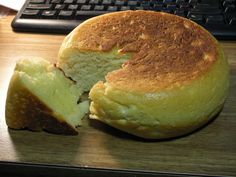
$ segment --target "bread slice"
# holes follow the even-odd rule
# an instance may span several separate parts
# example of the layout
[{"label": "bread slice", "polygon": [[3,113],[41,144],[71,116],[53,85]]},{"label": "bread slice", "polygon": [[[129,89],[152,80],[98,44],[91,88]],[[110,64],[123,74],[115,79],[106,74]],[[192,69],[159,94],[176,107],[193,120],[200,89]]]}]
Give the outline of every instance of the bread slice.
[{"label": "bread slice", "polygon": [[63,72],[42,58],[32,58],[30,59],[23,59],[18,61],[15,68],[14,73],[11,79],[8,90],[6,104],[6,122],[9,127],[15,129],[23,129],[27,128],[34,131],[45,130],[52,133],[73,135],[78,133],[76,127],[81,124],[81,120],[88,111],[89,104],[87,100],[80,103],[77,103],[82,93],[81,89],[71,80],[65,77]]},{"label": "bread slice", "polygon": [[64,41],[61,47],[57,64],[64,70],[66,75],[76,80],[81,86],[85,85],[85,90],[88,90],[97,80],[104,80],[103,76],[106,75],[105,82],[100,81],[93,86],[89,94],[92,101],[90,106],[91,118],[96,119],[117,128],[140,137],[156,139],[176,137],[190,132],[198,128],[203,125],[216,115],[222,107],[227,95],[229,84],[229,69],[227,61],[220,46],[215,38],[203,28],[190,20],[173,15],[165,13],[146,11],[127,11],[107,14],[90,19],[80,25],[69,34]]}]

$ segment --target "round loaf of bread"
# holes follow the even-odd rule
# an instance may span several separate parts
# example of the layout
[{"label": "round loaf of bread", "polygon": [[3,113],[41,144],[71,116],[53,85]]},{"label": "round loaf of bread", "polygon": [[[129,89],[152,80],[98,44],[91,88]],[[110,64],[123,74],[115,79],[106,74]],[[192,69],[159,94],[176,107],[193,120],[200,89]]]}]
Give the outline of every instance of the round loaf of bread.
[{"label": "round loaf of bread", "polygon": [[[228,92],[229,82],[229,69],[227,61],[220,46],[215,38],[208,32],[200,26],[190,20],[169,14],[147,11],[127,11],[123,12],[112,13],[96,17],[86,21],[71,32],[64,41],[60,50],[58,64],[65,72],[69,76],[78,82],[84,90],[89,90],[94,83],[97,82],[92,88],[89,95],[92,101],[90,106],[91,118],[99,120],[111,126],[140,137],[154,139],[171,138],[189,133],[203,125],[216,115],[222,107]],[[106,74],[105,81],[96,82],[103,79]]]}]

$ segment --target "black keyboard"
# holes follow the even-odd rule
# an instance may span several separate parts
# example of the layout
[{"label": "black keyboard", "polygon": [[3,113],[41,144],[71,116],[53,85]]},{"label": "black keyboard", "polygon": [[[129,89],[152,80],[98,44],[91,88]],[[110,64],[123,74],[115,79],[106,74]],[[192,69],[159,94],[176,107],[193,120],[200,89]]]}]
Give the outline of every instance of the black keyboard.
[{"label": "black keyboard", "polygon": [[25,4],[17,14],[12,23],[13,30],[18,31],[48,33],[58,33],[67,34],[80,23],[89,18],[99,15],[111,12],[129,10],[145,10],[160,11],[178,15],[189,19],[199,24],[211,32],[216,37],[219,39],[236,39],[236,0],[26,0]]}]

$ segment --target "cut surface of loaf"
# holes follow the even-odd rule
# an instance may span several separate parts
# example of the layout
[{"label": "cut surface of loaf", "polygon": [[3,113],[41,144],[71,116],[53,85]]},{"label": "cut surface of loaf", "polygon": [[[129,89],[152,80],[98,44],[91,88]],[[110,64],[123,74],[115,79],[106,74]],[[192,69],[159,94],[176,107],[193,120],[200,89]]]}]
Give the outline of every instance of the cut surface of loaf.
[{"label": "cut surface of loaf", "polygon": [[63,72],[42,58],[32,58],[28,59],[23,59],[18,61],[9,85],[6,103],[6,122],[9,127],[15,129],[23,129],[27,128],[36,131],[45,130],[52,133],[63,134],[77,134],[76,126],[80,125],[81,120],[88,111],[89,101],[78,103],[77,102],[82,93],[81,89],[71,80],[65,77]]},{"label": "cut surface of loaf", "polygon": [[[98,81],[100,80],[104,80],[105,75],[109,72],[117,69],[120,68],[123,63],[129,58],[130,54],[126,54],[118,53],[117,50],[113,50],[106,53],[102,52],[95,52],[83,51],[78,50],[72,46],[66,46],[67,42],[64,42],[59,52],[60,56],[59,62],[57,63],[58,67],[62,68],[66,75],[72,78],[76,81],[78,86],[84,91],[89,91],[94,84]],[[68,36],[65,40],[69,40],[70,36]]]},{"label": "cut surface of loaf", "polygon": [[[202,126],[217,114],[222,107],[228,92],[229,82],[229,70],[227,61],[220,46],[215,38],[208,32],[200,26],[190,20],[169,14],[149,11],[126,11],[107,14],[87,20],[72,31],[65,39],[61,47],[57,64],[65,71],[65,74],[74,79],[81,85],[85,85],[84,90],[88,90],[97,80],[104,80],[103,76],[106,75],[105,82],[101,81],[94,85],[89,94],[92,101],[90,106],[91,118],[96,119],[117,128],[140,137],[153,139],[170,138],[182,135],[190,132]],[[110,67],[116,60],[118,64]]]}]

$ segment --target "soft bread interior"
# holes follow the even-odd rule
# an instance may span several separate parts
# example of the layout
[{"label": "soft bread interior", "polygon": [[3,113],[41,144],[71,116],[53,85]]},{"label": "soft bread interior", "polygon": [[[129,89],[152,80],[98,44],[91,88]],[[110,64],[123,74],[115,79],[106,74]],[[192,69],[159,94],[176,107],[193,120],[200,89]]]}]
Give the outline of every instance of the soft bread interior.
[{"label": "soft bread interior", "polygon": [[59,121],[68,123],[73,127],[80,125],[81,120],[88,111],[89,104],[87,100],[77,104],[77,102],[80,97],[82,93],[81,89],[72,81],[64,76],[63,72],[49,63],[49,62],[41,58],[35,58],[31,59],[25,59],[18,61],[14,73],[16,79],[16,75],[19,82],[42,102],[50,109],[52,110],[54,115]]},{"label": "soft bread interior", "polygon": [[76,81],[79,87],[84,91],[89,91],[96,82],[100,80],[104,80],[105,75],[109,72],[117,69],[121,67],[124,62],[131,57],[131,53],[122,54],[117,50],[115,49],[111,51],[107,52],[95,52],[81,51],[74,49],[69,48],[67,49],[62,46],[59,55],[60,62],[58,64],[59,67],[62,68],[66,75]]},{"label": "soft bread interior", "polygon": [[223,52],[218,48],[220,54],[215,64],[211,67],[209,72],[197,79],[186,84],[164,90],[159,92],[151,93],[140,93],[117,89],[113,87],[107,82],[98,82],[91,90],[89,95],[92,100],[91,107],[90,105],[91,118],[97,119],[119,129],[138,136],[146,138],[168,138],[178,136],[192,131],[204,124],[217,113],[218,113],[224,102],[229,86],[229,70],[226,58],[223,56]]}]

